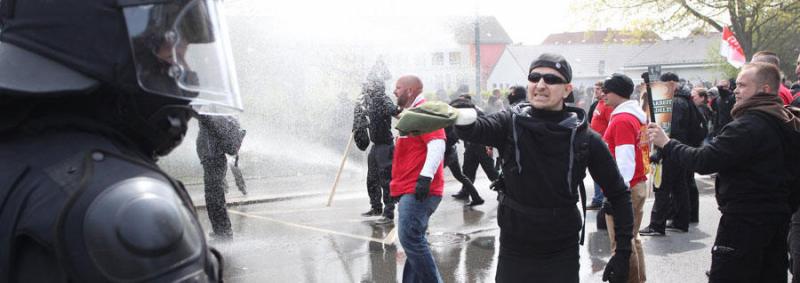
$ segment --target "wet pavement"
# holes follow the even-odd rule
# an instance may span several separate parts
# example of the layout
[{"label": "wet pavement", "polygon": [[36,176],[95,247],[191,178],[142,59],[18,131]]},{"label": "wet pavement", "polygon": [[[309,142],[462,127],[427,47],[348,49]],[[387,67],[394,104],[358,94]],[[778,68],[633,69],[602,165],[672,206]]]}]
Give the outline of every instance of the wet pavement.
[{"label": "wet pavement", "polygon": [[[331,180],[325,181],[322,177],[318,182],[326,185],[292,198],[289,191],[282,193],[258,193],[257,181],[250,182],[248,186],[252,192],[248,199],[264,199],[253,203],[242,202],[229,208],[234,231],[234,239],[230,241],[210,240],[210,244],[220,250],[225,258],[225,276],[228,282],[400,282],[405,256],[392,226],[380,226],[372,223],[378,217],[366,218],[359,215],[370,207],[363,183],[359,178],[346,179],[340,185],[332,206],[326,207]],[[499,231],[496,222],[497,203],[493,198],[497,195],[488,189],[489,182],[480,172],[476,186],[487,201],[484,205],[470,208],[448,196],[459,189],[460,184],[452,179],[448,180],[443,200],[431,219],[429,226],[429,241],[439,269],[445,282],[493,282],[497,261]],[[697,175],[700,192],[700,224],[692,224],[689,233],[668,232],[666,237],[643,237],[648,282],[707,282],[705,271],[710,267],[710,251],[716,231],[719,215],[713,195],[713,179]],[[599,282],[605,265],[610,256],[607,232],[596,230],[596,211],[589,211],[587,217],[586,244],[581,247],[581,282]],[[653,200],[651,195],[646,204],[643,226],[647,225]],[[205,210],[199,209],[200,219],[206,229],[210,228]],[[232,185],[229,199],[236,199],[240,193]],[[314,181],[308,178],[298,178],[295,182]],[[286,193],[281,199],[273,197]],[[193,199],[198,194],[195,188]]]}]

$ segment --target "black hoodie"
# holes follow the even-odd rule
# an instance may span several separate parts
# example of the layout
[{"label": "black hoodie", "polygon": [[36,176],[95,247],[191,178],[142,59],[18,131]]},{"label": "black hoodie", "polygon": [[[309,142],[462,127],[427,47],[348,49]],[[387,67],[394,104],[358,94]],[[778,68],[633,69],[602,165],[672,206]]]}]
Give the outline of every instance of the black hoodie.
[{"label": "black hoodie", "polygon": [[[477,118],[476,122],[470,125],[456,127],[458,135],[464,140],[498,148],[502,157],[507,197],[524,206],[539,209],[575,208],[578,200],[578,182],[582,182],[587,167],[595,180],[604,190],[605,195],[615,208],[614,212],[617,243],[622,243],[617,247],[619,251],[630,250],[630,239],[632,235],[632,212],[630,194],[606,145],[598,135],[588,129],[585,112],[580,108],[568,107],[561,111],[550,111],[536,110],[528,103],[522,103],[508,110]],[[498,221],[501,228],[501,249],[505,245],[508,252],[518,253],[522,255],[539,255],[560,251],[575,245],[581,225],[581,218],[577,209],[564,215],[533,218],[501,205],[498,215]],[[584,164],[576,161],[573,143],[579,140],[586,141],[588,149]]]}]

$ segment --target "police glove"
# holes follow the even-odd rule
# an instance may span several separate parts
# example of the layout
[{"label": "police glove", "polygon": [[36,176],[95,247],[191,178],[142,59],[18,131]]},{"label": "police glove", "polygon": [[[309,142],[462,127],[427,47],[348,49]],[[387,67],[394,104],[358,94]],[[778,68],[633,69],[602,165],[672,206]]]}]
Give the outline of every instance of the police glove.
[{"label": "police glove", "polygon": [[627,282],[628,278],[629,269],[630,263],[630,251],[617,251],[610,259],[606,266],[605,270],[602,277],[602,281],[608,281],[612,283],[622,283]]},{"label": "police glove", "polygon": [[430,186],[432,179],[431,177],[421,176],[419,176],[417,182],[415,189],[415,196],[416,200],[421,202],[425,200],[428,196],[430,192]]}]

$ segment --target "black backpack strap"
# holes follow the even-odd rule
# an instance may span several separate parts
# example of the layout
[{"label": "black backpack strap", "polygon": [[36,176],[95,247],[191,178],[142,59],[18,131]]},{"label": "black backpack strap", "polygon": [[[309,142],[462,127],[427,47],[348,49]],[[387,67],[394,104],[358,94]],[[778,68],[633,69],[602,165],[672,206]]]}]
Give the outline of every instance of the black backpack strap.
[{"label": "black backpack strap", "polygon": [[575,161],[574,160],[576,170],[572,172],[573,176],[573,181],[578,183],[578,191],[580,198],[583,216],[581,229],[580,244],[583,245],[585,237],[585,229],[587,209],[586,208],[587,199],[585,186],[583,182],[583,177],[585,177],[585,171],[588,165],[589,151],[589,137],[592,132],[582,131],[576,135],[574,143]]},{"label": "black backpack strap", "polygon": [[583,219],[582,223],[580,241],[580,245],[584,244],[585,235],[586,213],[587,209],[586,208],[586,199],[587,199],[586,195],[586,191],[584,183],[581,181],[579,184],[579,189],[581,204],[582,205]]}]

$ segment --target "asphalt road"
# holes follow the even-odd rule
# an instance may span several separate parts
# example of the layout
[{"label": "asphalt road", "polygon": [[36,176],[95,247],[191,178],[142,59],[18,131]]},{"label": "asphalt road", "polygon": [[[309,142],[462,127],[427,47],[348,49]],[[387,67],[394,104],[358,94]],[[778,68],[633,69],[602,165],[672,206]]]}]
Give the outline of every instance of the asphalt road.
[{"label": "asphalt road", "polygon": [[[405,256],[392,226],[380,226],[372,223],[376,218],[364,218],[359,215],[369,209],[366,191],[354,187],[342,189],[343,193],[337,194],[331,207],[326,207],[327,195],[305,196],[298,198],[287,197],[268,202],[233,206],[229,210],[235,235],[233,240],[227,241],[210,240],[211,245],[219,249],[225,257],[225,277],[228,282],[400,282]],[[477,186],[487,203],[473,208],[465,207],[463,202],[452,199],[449,195],[457,191],[461,185],[451,179],[447,183],[444,198],[429,224],[429,239],[437,264],[445,282],[493,282],[497,261],[499,231],[496,222],[497,203],[494,199],[496,194],[488,189],[489,182],[480,172]],[[710,266],[710,252],[720,214],[713,196],[713,182],[709,177],[697,176],[700,193],[700,224],[692,224],[689,233],[670,232],[664,237],[643,237],[648,282],[707,282],[705,272]],[[581,282],[599,282],[605,265],[610,256],[607,231],[596,229],[594,210],[588,212],[586,244],[581,247]],[[653,200],[651,195],[646,204],[643,226],[648,224]],[[205,211],[200,209],[200,217],[205,229],[210,229]]]}]

